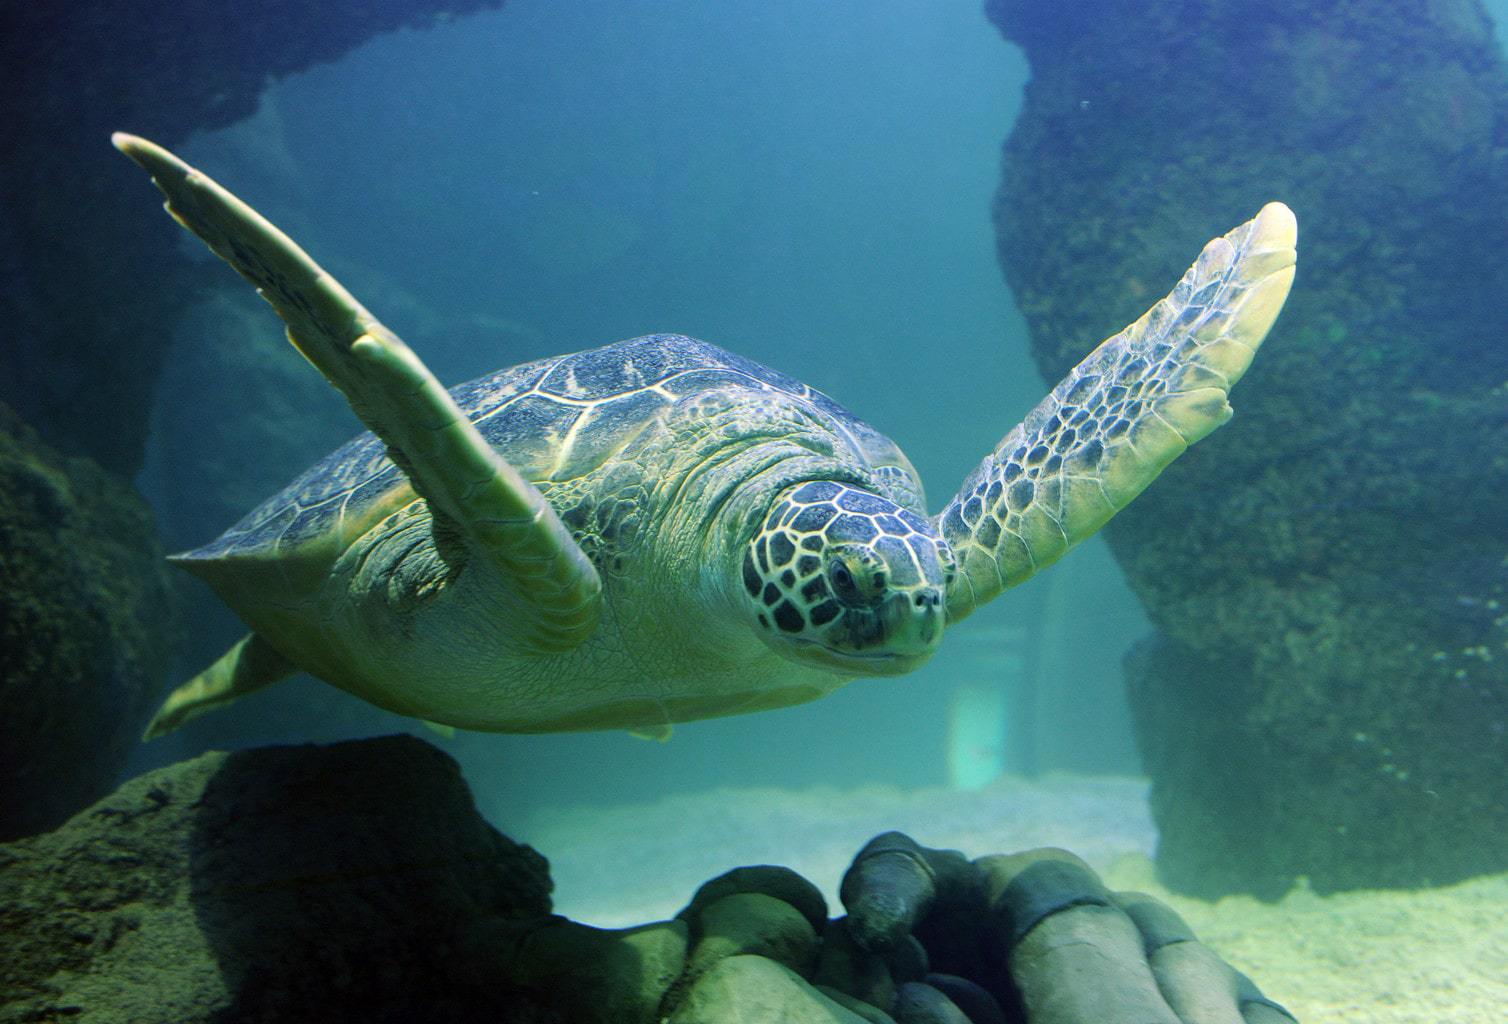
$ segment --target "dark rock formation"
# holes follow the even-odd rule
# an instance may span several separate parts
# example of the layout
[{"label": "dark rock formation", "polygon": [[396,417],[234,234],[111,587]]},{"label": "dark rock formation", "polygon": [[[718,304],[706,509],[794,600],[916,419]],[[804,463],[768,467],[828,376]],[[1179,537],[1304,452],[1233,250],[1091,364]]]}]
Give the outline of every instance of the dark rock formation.
[{"label": "dark rock formation", "polygon": [[[420,740],[401,736],[328,746],[271,747],[231,754],[213,753],[141,776],[51,833],[0,847],[0,927],[8,943],[0,965],[0,1024],[67,1019],[115,1024],[260,1020],[507,1021],[511,1024],[732,1024],[778,1020],[796,1024],[996,1024],[1023,1019],[1016,1000],[1124,1007],[1149,1019],[1172,1019],[1151,981],[1147,949],[1197,940],[1175,913],[1148,897],[1127,893],[1124,914],[1088,866],[1059,849],[967,861],[954,851],[929,850],[894,832],[881,838],[915,852],[918,871],[938,863],[975,881],[941,888],[969,894],[966,914],[911,886],[905,894],[872,872],[847,887],[851,916],[813,926],[813,886],[786,868],[738,868],[704,886],[678,918],[625,929],[597,929],[550,914],[548,866],[540,855],[501,836],[480,818],[454,761]],[[922,922],[941,913],[956,922],[947,947],[974,946],[975,978],[928,973],[932,949],[909,932],[899,937],[867,917]],[[1230,970],[1204,949],[1201,972],[1165,984],[1170,1002],[1234,1010]],[[862,947],[854,936],[884,934],[884,949]],[[871,880],[906,906],[875,897]]]},{"label": "dark rock formation", "polygon": [[107,144],[111,130],[131,130],[171,147],[194,131],[226,126],[252,112],[266,80],[336,58],[377,33],[499,5],[502,0],[389,0],[311,4],[274,0],[250,5],[211,1],[166,7],[148,2],[45,4],[0,0],[0,67],[5,69],[0,101],[7,145],[0,167],[0,318],[6,325],[6,344],[0,348],[0,395],[57,447],[90,455],[108,468],[129,477],[139,464],[153,381],[184,294],[175,227],[148,203],[139,203],[139,176]]},{"label": "dark rock formation", "polygon": [[1054,381],[1095,344],[1159,298],[1205,242],[1276,197],[1294,207],[1300,223],[1299,272],[1288,306],[1234,399],[1235,423],[1189,452],[1108,528],[1110,543],[1161,635],[1128,663],[1138,732],[1162,837],[1158,866],[1169,885],[1206,895],[1244,889],[1273,897],[1303,874],[1319,889],[1442,882],[1508,865],[1508,460],[1508,261],[1508,81],[1488,19],[1477,0],[1402,4],[1373,0],[1254,5],[1218,0],[1152,5],[1110,0],[1051,7],[1023,0],[990,0],[990,18],[1026,51],[1034,72],[1007,157],[995,213],[1001,262],[1031,329],[1034,358]]},{"label": "dark rock formation", "polygon": [[38,440],[9,409],[0,404],[0,840],[48,829],[111,788],[152,707],[167,661],[172,618],[166,574],[150,511],[135,493],[86,458],[63,458]]},{"label": "dark rock formation", "polygon": [[544,858],[498,834],[478,816],[453,760],[417,739],[393,737],[324,747],[267,748],[232,754],[213,753],[138,777],[55,832],[0,848],[0,927],[8,947],[0,962],[0,1020],[156,1021],[289,1020],[551,1020],[521,1002],[493,965],[477,961],[487,927],[548,920],[550,883]]}]

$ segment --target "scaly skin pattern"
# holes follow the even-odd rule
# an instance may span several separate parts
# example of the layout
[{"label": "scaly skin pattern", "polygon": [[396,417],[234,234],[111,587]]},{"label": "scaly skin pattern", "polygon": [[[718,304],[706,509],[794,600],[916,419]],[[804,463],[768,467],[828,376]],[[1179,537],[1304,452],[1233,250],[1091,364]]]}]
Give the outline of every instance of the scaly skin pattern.
[{"label": "scaly skin pattern", "polygon": [[1173,291],[1133,324],[1098,347],[1033,410],[975,470],[935,520],[962,569],[948,595],[949,621],[959,620],[1003,590],[1017,584],[1053,562],[1094,532],[1145,488],[1177,455],[1231,418],[1227,394],[1244,373],[1282,305],[1294,275],[1296,227],[1292,213],[1280,204],[1269,204],[1253,220],[1210,242]]},{"label": "scaly skin pattern", "polygon": [[743,557],[741,573],[747,596],[759,604],[756,621],[775,643],[809,646],[817,659],[826,651],[834,668],[860,667],[869,675],[908,671],[933,651],[944,629],[944,596],[954,571],[952,554],[929,521],[883,496],[829,480],[809,482],[781,492]]}]

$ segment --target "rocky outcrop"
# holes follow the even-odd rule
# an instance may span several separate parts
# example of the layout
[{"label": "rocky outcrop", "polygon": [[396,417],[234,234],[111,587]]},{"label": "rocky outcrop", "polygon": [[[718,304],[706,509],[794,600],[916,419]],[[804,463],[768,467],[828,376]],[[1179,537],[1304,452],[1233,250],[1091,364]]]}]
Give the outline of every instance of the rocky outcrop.
[{"label": "rocky outcrop", "polygon": [[266,81],[338,57],[376,34],[499,5],[502,0],[451,0],[303,3],[277,0],[250,5],[216,2],[164,6],[140,0],[110,4],[42,4],[0,1],[0,67],[7,69],[0,107],[6,129],[6,158],[0,162],[0,318],[6,325],[6,344],[0,347],[0,396],[57,447],[87,455],[128,478],[139,465],[151,394],[165,343],[187,290],[174,227],[151,203],[140,203],[137,175],[108,145],[111,130],[131,130],[171,147],[195,131],[224,127],[252,113]]},{"label": "rocky outcrop", "polygon": [[0,931],[8,938],[0,966],[0,1022],[70,1019],[79,1021],[404,1020],[650,1024],[676,1009],[676,1020],[733,1021],[759,1003],[747,981],[774,971],[787,980],[792,1005],[837,1006],[807,983],[817,953],[814,916],[826,925],[826,905],[812,884],[781,868],[740,868],[707,884],[677,920],[618,930],[592,928],[551,914],[549,868],[541,855],[500,835],[480,817],[454,760],[419,739],[396,736],[327,746],[271,747],[229,754],[212,753],[135,778],[55,831],[0,847]]},{"label": "rocky outcrop", "polygon": [[111,788],[151,709],[167,662],[172,627],[172,602],[151,513],[134,492],[86,458],[61,456],[43,443],[8,409],[0,404],[0,664],[0,840],[49,829]]},{"label": "rocky outcrop", "polygon": [[[0,1022],[216,1022],[233,1020],[506,1021],[522,1024],[763,1024],[1005,1024],[1051,1006],[1119,1006],[1150,1019],[1172,1019],[1148,969],[1157,948],[1197,941],[1173,911],[1140,894],[1111,894],[1087,865],[1059,849],[967,860],[959,851],[926,849],[900,833],[883,833],[861,849],[840,888],[848,916],[831,919],[819,889],[786,867],[739,867],[703,884],[676,918],[623,929],[598,929],[551,914],[548,866],[539,854],[500,835],[479,816],[454,761],[421,740],[397,736],[328,746],[276,747],[206,755],[138,777],[53,832],[0,847],[0,924],[7,950],[0,962]],[[1168,1000],[1236,1010],[1234,999],[1267,1001],[1206,949],[1183,948],[1203,961],[1197,977],[1162,983]]]},{"label": "rocky outcrop", "polygon": [[550,920],[549,881],[545,859],[497,834],[476,813],[454,761],[418,740],[396,737],[323,747],[288,747],[210,754],[141,776],[53,832],[0,848],[0,926],[8,947],[0,962],[0,1021],[71,1019],[76,1021],[365,1020],[549,1020],[519,1007],[517,988],[498,983],[494,965],[477,957],[497,927]]},{"label": "rocky outcrop", "polygon": [[1216,1],[1163,5],[1097,0],[1062,9],[1020,0],[990,0],[989,16],[1028,56],[1034,73],[1007,154],[995,212],[1001,263],[1029,324],[1036,363],[1054,381],[1094,345],[1161,296],[1206,241],[1276,197],[1290,204],[1300,219],[1299,274],[1285,312],[1234,397],[1235,423],[1190,451],[1107,528],[1110,544],[1160,634],[1128,662],[1134,714],[1161,837],[1159,868],[1169,885],[1206,896],[1239,889],[1275,897],[1303,874],[1319,889],[1440,882],[1508,867],[1508,500],[1508,344],[1508,81],[1487,16],[1476,0],[1406,5],[1374,0],[1257,5]]}]

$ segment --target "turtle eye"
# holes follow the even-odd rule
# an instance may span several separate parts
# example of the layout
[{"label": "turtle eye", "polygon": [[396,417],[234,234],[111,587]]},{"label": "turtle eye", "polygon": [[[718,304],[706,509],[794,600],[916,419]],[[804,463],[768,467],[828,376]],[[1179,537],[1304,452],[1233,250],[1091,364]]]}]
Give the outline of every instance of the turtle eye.
[{"label": "turtle eye", "polygon": [[840,560],[835,560],[829,564],[828,574],[835,594],[841,600],[848,602],[859,600],[858,588],[851,570]]},{"label": "turtle eye", "polygon": [[851,607],[862,608],[872,607],[880,602],[885,593],[886,575],[876,560],[861,553],[846,552],[831,559],[828,565],[828,576],[834,596],[841,602]]}]

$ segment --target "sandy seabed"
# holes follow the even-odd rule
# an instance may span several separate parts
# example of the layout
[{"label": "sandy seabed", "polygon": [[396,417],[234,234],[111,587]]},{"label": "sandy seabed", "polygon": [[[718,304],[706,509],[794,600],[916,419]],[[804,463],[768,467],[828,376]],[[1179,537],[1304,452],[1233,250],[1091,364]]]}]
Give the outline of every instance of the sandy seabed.
[{"label": "sandy seabed", "polygon": [[1144,779],[1051,777],[1032,781],[1006,779],[974,793],[945,789],[725,789],[609,808],[560,808],[541,813],[510,831],[550,857],[558,912],[596,926],[621,927],[674,916],[702,882],[738,865],[764,863],[788,865],[820,885],[838,914],[837,885],[857,849],[876,833],[897,828],[929,846],[957,848],[972,856],[1051,845],[1069,848],[1099,869],[1113,888],[1149,891],[1172,904],[1210,946],[1246,972],[1307,1024],[1505,1024],[1508,1020],[1508,873],[1442,888],[1413,891],[1364,891],[1318,896],[1302,884],[1273,905],[1238,896],[1212,903],[1171,895],[1155,882],[1150,859],[1156,843]]}]

